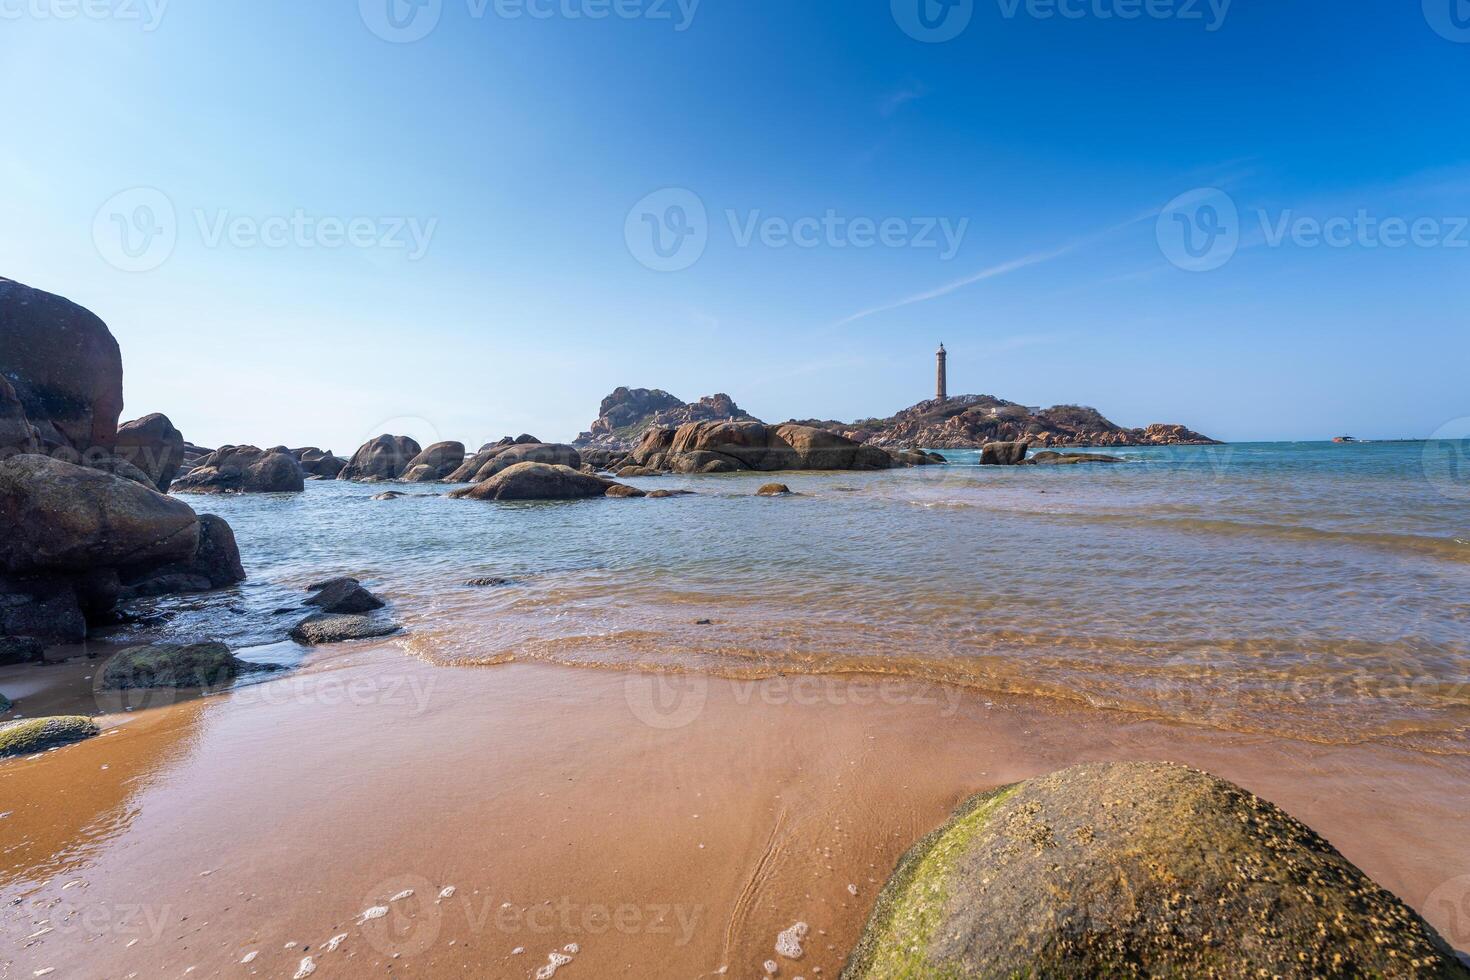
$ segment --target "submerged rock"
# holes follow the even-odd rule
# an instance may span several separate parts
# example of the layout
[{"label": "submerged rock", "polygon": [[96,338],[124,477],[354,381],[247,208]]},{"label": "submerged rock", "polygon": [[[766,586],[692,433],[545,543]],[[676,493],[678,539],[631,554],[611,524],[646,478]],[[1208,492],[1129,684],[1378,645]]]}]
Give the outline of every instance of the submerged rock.
[{"label": "submerged rock", "polygon": [[34,753],[80,741],[98,735],[101,731],[95,722],[83,716],[53,716],[41,718],[17,720],[0,724],[0,758]]},{"label": "submerged rock", "polygon": [[768,483],[759,488],[756,492],[756,495],[763,496],[774,496],[787,495],[793,493],[787,485],[779,483]]},{"label": "submerged rock", "polygon": [[605,496],[616,498],[642,498],[647,496],[646,492],[638,488],[622,484],[614,484],[606,488]]},{"label": "submerged rock", "polygon": [[467,580],[465,585],[471,587],[499,587],[514,584],[512,579],[501,577],[483,577]]},{"label": "submerged rock", "polygon": [[1061,453],[1053,451],[1044,451],[1025,461],[1028,465],[1066,465],[1089,464],[1108,464],[1123,463],[1127,461],[1115,456],[1093,453]]},{"label": "submerged rock", "polygon": [[375,638],[391,635],[400,631],[401,627],[393,622],[360,615],[324,613],[318,613],[307,617],[295,626],[290,633],[291,638],[306,645],[317,645],[359,639]]},{"label": "submerged rock", "polygon": [[104,668],[101,685],[105,690],[121,690],[158,687],[214,688],[227,684],[243,673],[281,670],[280,665],[251,663],[235,657],[224,643],[209,642],[190,644],[154,644],[129,647],[116,654]]},{"label": "submerged rock", "polygon": [[950,821],[907,852],[880,896],[863,937],[842,975],[844,979],[1143,976],[1196,977],[1469,976],[1437,933],[1420,917],[1336,852],[1325,840],[1278,808],[1223,780],[1186,767],[1160,763],[1088,764],[979,795],[961,806]]},{"label": "submerged rock", "polygon": [[492,500],[558,500],[590,498],[604,496],[610,488],[619,485],[605,479],[582,473],[568,466],[534,462],[524,462],[503,470],[484,482],[472,487],[453,491],[448,496],[457,499]]},{"label": "submerged rock", "polygon": [[306,600],[305,604],[319,607],[324,613],[364,613],[383,608],[385,604],[381,599],[362,587],[358,580],[348,577],[344,577],[317,584],[313,589],[316,594]]}]

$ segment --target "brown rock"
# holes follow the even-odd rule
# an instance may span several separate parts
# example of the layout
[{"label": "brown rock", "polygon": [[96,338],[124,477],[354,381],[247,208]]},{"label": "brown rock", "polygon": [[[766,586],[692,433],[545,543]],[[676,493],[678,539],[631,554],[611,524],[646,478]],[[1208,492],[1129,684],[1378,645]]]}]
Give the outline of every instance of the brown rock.
[{"label": "brown rock", "polygon": [[1029,445],[1026,441],[994,442],[985,444],[982,450],[981,465],[1001,465],[1005,466],[1018,465],[1025,461]]},{"label": "brown rock", "polygon": [[456,499],[495,500],[550,500],[601,497],[616,484],[601,478],[584,474],[571,467],[538,462],[522,462],[509,467],[473,487],[452,491],[449,496]]},{"label": "brown rock", "polygon": [[198,466],[174,482],[172,491],[186,493],[267,493],[300,492],[304,489],[305,474],[299,462],[289,452],[265,451],[253,446],[226,446],[205,457]]},{"label": "brown rock", "polygon": [[774,496],[787,495],[793,493],[787,485],[779,483],[768,483],[759,488],[756,493],[760,496]]},{"label": "brown rock", "polygon": [[579,469],[582,464],[578,451],[567,444],[517,443],[494,455],[472,478],[472,482],[482,482],[510,467],[526,462],[536,462]]},{"label": "brown rock", "polygon": [[185,442],[182,435],[165,415],[155,413],[124,424],[118,430],[115,442],[115,453],[146,474],[160,492],[167,492],[183,463]]},{"label": "brown rock", "polygon": [[410,460],[401,478],[407,482],[440,482],[453,473],[464,463],[466,453],[464,444],[459,442],[440,442],[430,446]]}]

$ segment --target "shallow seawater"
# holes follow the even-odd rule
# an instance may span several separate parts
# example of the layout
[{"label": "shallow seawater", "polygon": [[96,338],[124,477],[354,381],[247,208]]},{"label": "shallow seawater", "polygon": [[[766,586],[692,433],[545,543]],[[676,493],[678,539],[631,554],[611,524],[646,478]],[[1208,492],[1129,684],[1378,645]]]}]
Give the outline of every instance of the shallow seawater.
[{"label": "shallow seawater", "polygon": [[[951,453],[956,465],[879,473],[781,474],[798,496],[771,499],[752,496],[767,474],[629,480],[643,487],[691,488],[698,495],[667,499],[510,504],[448,500],[442,486],[400,486],[409,497],[373,502],[385,486],[312,481],[303,495],[189,499],[198,510],[219,513],[234,527],[251,580],[240,589],[212,597],[178,599],[166,633],[217,637],[284,663],[293,647],[279,643],[296,616],[272,612],[300,601],[305,583],[333,574],[354,574],[385,596],[406,632],[398,641],[409,653],[431,662],[486,664],[532,659],[598,667],[711,671],[732,676],[855,671],[912,675],[993,691],[1043,695],[1230,729],[1334,742],[1394,738],[1427,751],[1465,753],[1470,725],[1470,485],[1416,443],[1347,445],[1308,443],[1120,450],[1126,465],[1000,468],[974,466],[974,453]],[[466,579],[508,577],[508,586],[468,588]]]}]

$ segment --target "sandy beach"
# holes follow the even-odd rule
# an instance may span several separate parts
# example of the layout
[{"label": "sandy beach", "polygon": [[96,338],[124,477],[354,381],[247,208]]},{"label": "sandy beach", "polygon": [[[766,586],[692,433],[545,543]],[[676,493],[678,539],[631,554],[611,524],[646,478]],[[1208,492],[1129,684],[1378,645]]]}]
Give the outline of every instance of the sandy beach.
[{"label": "sandy beach", "polygon": [[[879,889],[900,854],[969,794],[1086,760],[1156,759],[1190,763],[1229,778],[1294,812],[1463,949],[1470,860],[1457,831],[1470,802],[1470,760],[1370,745],[1326,746],[1147,720],[1033,698],[1009,700],[922,682],[860,675],[742,680],[581,669],[537,663],[465,668],[429,666],[388,643],[314,655],[300,671],[217,695],[105,716],[103,737],[1,766],[5,975],[110,976],[295,976],[309,957],[316,976],[406,975],[529,978],[561,961],[556,976],[763,977],[765,961],[777,960],[781,977],[837,977]],[[98,660],[3,669],[0,683],[50,711],[96,704],[90,676]],[[799,961],[776,956],[776,937],[799,921],[811,928]]]}]

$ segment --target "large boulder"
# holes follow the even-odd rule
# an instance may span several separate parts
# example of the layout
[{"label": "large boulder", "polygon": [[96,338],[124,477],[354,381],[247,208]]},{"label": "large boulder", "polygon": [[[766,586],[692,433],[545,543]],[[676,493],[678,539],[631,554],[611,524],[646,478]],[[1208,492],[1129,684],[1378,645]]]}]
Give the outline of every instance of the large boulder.
[{"label": "large boulder", "polygon": [[790,470],[882,470],[898,465],[911,465],[882,449],[865,445],[830,430],[799,423],[768,425],[754,420],[691,422],[674,429],[648,429],[627,462],[641,469],[687,473],[708,473],[753,470],[767,472]]},{"label": "large boulder", "polygon": [[290,636],[298,642],[307,645],[316,645],[389,636],[402,630],[399,625],[390,621],[363,615],[347,614],[317,613],[306,617],[290,631]]},{"label": "large boulder", "polygon": [[367,482],[374,481],[395,480],[402,476],[409,464],[422,450],[419,444],[411,438],[384,434],[366,443],[358,449],[346,466],[339,473],[337,479]]},{"label": "large boulder", "polygon": [[226,521],[215,515],[199,515],[200,534],[198,547],[194,555],[186,561],[124,569],[122,576],[121,598],[182,592],[207,591],[226,587],[245,580],[246,576],[233,531]]},{"label": "large boulder", "polygon": [[845,980],[888,978],[1095,977],[1468,977],[1447,945],[1417,914],[1361,872],[1308,827],[1237,786],[1196,770],[1163,763],[1088,764],[977,796],[908,852],[879,897],[865,933],[842,975]]},{"label": "large boulder", "polygon": [[490,445],[483,447],[473,455],[468,457],[453,471],[445,476],[443,482],[452,483],[468,483],[473,481],[476,476],[490,461],[514,445],[513,441],[508,440],[502,443]]},{"label": "large boulder", "polygon": [[201,464],[173,482],[172,491],[186,493],[277,493],[300,492],[304,489],[305,474],[299,462],[290,453],[277,450],[263,450],[253,446],[225,446],[201,460]]},{"label": "large boulder", "polygon": [[351,614],[361,614],[384,608],[385,602],[364,588],[356,578],[341,577],[312,585],[313,595],[305,601],[306,605],[316,606],[326,613]]},{"label": "large boulder", "polygon": [[559,500],[589,498],[604,496],[615,483],[596,476],[583,473],[570,467],[539,462],[522,462],[502,470],[483,482],[471,487],[453,491],[448,496],[457,499],[492,500]]},{"label": "large boulder", "polygon": [[465,461],[466,450],[463,442],[447,441],[433,444],[410,460],[401,477],[405,482],[439,482],[454,473]]},{"label": "large boulder", "polygon": [[75,643],[85,639],[89,626],[74,584],[64,576],[40,575],[36,576],[0,577],[0,636],[36,642]]},{"label": "large boulder", "polygon": [[189,506],[131,481],[38,455],[20,455],[0,462],[0,525],[8,529],[0,538],[0,568],[18,574],[61,571],[82,572],[95,568],[190,560],[199,549],[200,527],[198,518]]},{"label": "large boulder", "polygon": [[292,451],[304,471],[309,476],[324,479],[335,479],[348,462],[331,453],[314,447]]},{"label": "large boulder", "polygon": [[120,348],[101,319],[64,298],[0,277],[0,374],[12,387],[30,424],[38,431],[43,449],[70,448],[80,453],[113,447],[123,400]]},{"label": "large boulder", "polygon": [[504,470],[521,463],[534,462],[580,469],[582,462],[579,452],[567,444],[517,443],[495,454],[470,478],[470,482],[478,483],[489,479]]},{"label": "large boulder", "polygon": [[1018,465],[1025,462],[1029,445],[1028,441],[1020,441],[987,443],[982,447],[981,465]]},{"label": "large boulder", "polygon": [[115,453],[146,474],[161,492],[167,492],[183,463],[185,442],[182,435],[165,415],[154,413],[124,424],[118,430],[115,443]]}]

